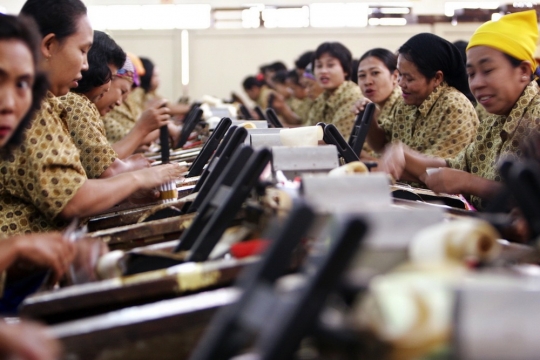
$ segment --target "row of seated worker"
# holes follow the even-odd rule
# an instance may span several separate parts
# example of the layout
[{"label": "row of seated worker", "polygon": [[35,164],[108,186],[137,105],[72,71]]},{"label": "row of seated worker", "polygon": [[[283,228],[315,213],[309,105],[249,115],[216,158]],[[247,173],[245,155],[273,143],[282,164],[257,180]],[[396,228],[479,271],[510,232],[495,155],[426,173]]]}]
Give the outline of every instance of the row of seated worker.
[{"label": "row of seated worker", "polygon": [[[0,107],[1,183],[0,187],[1,269],[4,273],[0,312],[11,313],[28,293],[35,291],[45,276],[42,268],[51,268],[56,280],[65,273],[78,249],[59,233],[72,219],[88,217],[106,210],[135,194],[146,193],[151,198],[156,187],[180,178],[186,169],[173,164],[150,168],[147,159],[133,152],[156,135],[158,127],[172,125],[169,116],[186,113],[186,107],[154,99],[157,72],[134,61],[105,33],[92,30],[84,4],[78,0],[27,0],[19,17],[0,15]],[[417,34],[399,48],[397,58],[389,51],[374,50],[358,62],[358,86],[350,81],[352,57],[347,49],[339,43],[324,43],[312,54],[312,72],[305,70],[301,79],[311,76],[323,92],[314,98],[306,122],[311,125],[321,121],[335,124],[347,138],[352,130],[355,109],[363,107],[362,94],[378,106],[378,113],[368,136],[368,145],[380,154],[378,170],[390,173],[394,178],[423,183],[437,192],[465,193],[479,210],[498,191],[500,179],[496,161],[504,156],[527,156],[521,149],[538,129],[538,86],[534,80],[537,65],[534,56],[538,34],[536,12],[527,11],[504,16],[498,22],[488,22],[477,29],[468,44],[466,66],[456,46],[432,34]],[[123,106],[131,113],[131,128],[115,141],[107,140],[106,117]],[[487,113],[480,122],[473,105],[465,93],[471,92]],[[137,97],[149,100],[147,104],[130,107],[130,101]],[[146,87],[132,88],[146,76]],[[428,175],[426,168],[438,168]]]},{"label": "row of seated worker", "polygon": [[[435,34],[423,33],[413,36],[394,53],[388,49],[374,48],[364,53],[354,66],[350,50],[338,42],[324,42],[315,51],[302,54],[304,68],[296,63],[296,69],[283,74],[271,63],[271,82],[267,71],[245,79],[243,86],[249,97],[261,108],[272,107],[286,126],[315,125],[319,122],[334,124],[346,140],[351,135],[356,115],[371,101],[376,105],[374,120],[369,129],[366,143],[360,157],[365,160],[377,160],[378,166],[374,171],[386,171],[396,179],[443,193],[466,195],[475,209],[483,210],[498,191],[501,179],[497,167],[499,159],[511,157],[538,156],[532,152],[524,153],[523,148],[532,148],[539,129],[538,86],[535,80],[539,69],[536,57],[538,32],[536,27],[537,21],[534,10],[505,15],[500,21],[486,23],[477,29],[468,43],[461,42],[451,43]],[[295,112],[290,99],[305,100],[306,108]],[[284,92],[280,87],[283,77],[288,88]],[[296,92],[295,83],[304,89],[304,93]],[[358,85],[350,80],[354,71]],[[425,172],[429,168],[437,168],[437,171]]]},{"label": "row of seated worker", "polygon": [[[173,163],[151,168],[149,160],[141,154],[134,154],[138,148],[159,136],[159,127],[166,126],[177,131],[169,131],[173,137],[180,133],[180,127],[172,122],[170,117],[187,112],[188,105],[170,104],[154,95],[158,83],[157,70],[140,61],[138,74],[135,63],[113,39],[103,32],[93,30],[88,19],[86,6],[80,1],[30,0],[25,2],[18,17],[1,15],[2,44],[2,79],[11,79],[12,83],[2,80],[2,151],[0,197],[0,243],[11,250],[2,252],[2,256],[8,256],[2,269],[2,296],[0,300],[0,313],[14,314],[20,302],[29,294],[36,291],[48,276],[44,268],[52,269],[50,280],[57,280],[64,275],[75,255],[83,251],[81,245],[71,243],[59,232],[75,219],[81,219],[98,214],[134,196],[139,200],[156,201],[156,188],[182,178],[186,168]],[[107,117],[127,102],[134,114],[122,117],[131,121],[114,140],[112,135],[107,136]],[[23,60],[27,60],[28,68],[22,68]],[[13,40],[19,32],[21,40]],[[142,100],[138,103],[134,100],[137,96]]]}]

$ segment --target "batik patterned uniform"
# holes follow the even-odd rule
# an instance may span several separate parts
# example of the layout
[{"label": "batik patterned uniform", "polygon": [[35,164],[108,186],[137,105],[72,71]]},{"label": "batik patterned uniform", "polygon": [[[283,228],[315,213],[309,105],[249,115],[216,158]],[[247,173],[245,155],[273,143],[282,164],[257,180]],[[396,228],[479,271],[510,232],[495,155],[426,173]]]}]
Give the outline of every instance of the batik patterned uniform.
[{"label": "batik patterned uniform", "polygon": [[116,107],[101,118],[103,122],[106,134],[107,140],[112,144],[117,142],[124,138],[131,130],[134,127],[142,112],[140,102],[145,93],[141,88],[137,88],[130,92],[125,102],[124,100],[121,105]]},{"label": "batik patterned uniform", "polygon": [[[445,160],[449,167],[465,171],[489,180],[502,181],[497,169],[497,162],[500,158],[513,157],[520,158],[522,154],[519,147],[523,140],[535,132],[540,132],[540,97],[538,85],[533,80],[525,89],[508,116],[502,115],[490,115],[480,124],[475,141],[453,158]],[[477,209],[484,209],[487,203],[480,198],[472,195],[469,199]]]},{"label": "batik patterned uniform", "polygon": [[308,118],[309,112],[313,104],[313,100],[307,97],[303,99],[299,99],[294,97],[292,97],[286,101],[291,109],[299,118],[301,124],[306,124]]},{"label": "batik patterned uniform", "polygon": [[443,82],[428,96],[420,106],[406,105],[403,100],[398,100],[393,112],[392,121],[386,121],[381,124],[386,134],[387,141],[400,141],[414,150],[424,154],[446,158],[455,156],[473,141],[479,122],[473,106],[469,100],[459,91]]},{"label": "batik patterned uniform", "polygon": [[360,89],[356,84],[350,81],[345,81],[332,93],[325,91],[315,99],[308,116],[308,124],[315,125],[319,122],[324,122],[328,124],[334,124],[339,131],[347,141],[350,137],[356,116],[352,111],[355,104],[362,96]]},{"label": "batik patterned uniform", "polygon": [[69,131],[69,133],[74,143],[80,151],[80,160],[84,168],[89,179],[97,179],[115,160],[118,156],[107,140],[98,109],[86,96],[70,92],[67,95],[59,97],[65,109],[65,117],[63,119]]},{"label": "batik patterned uniform", "polygon": [[71,140],[67,129],[61,119],[65,114],[64,106],[52,93],[48,93],[29,128],[25,131],[22,144],[8,156],[7,160],[3,160],[0,169],[0,220],[1,238],[21,233],[49,231],[62,228],[66,224],[57,217],[87,179],[84,169],[79,159],[79,151]]},{"label": "batik patterned uniform", "polygon": [[377,120],[377,122],[382,129],[386,129],[391,128],[392,124],[394,120],[393,118],[396,108],[399,104],[403,102],[402,96],[402,92],[400,86],[396,86],[380,110]]}]

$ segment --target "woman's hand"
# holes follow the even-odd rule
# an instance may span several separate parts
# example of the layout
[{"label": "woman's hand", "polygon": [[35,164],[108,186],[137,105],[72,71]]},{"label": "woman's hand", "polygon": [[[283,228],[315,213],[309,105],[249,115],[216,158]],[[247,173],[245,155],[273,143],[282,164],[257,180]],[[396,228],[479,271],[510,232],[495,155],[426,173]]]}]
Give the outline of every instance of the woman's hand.
[{"label": "woman's hand", "polygon": [[379,159],[378,164],[376,171],[386,172],[392,176],[395,180],[399,180],[402,176],[405,170],[406,165],[404,145],[401,143],[395,143],[386,147],[383,156]]},{"label": "woman's hand", "polygon": [[365,98],[360,99],[354,104],[352,109],[350,110],[356,115],[365,110],[366,105],[371,102],[368,98],[364,97]]},{"label": "woman's hand", "polygon": [[437,193],[456,194],[469,193],[467,189],[471,181],[474,181],[471,174],[467,172],[445,167],[441,167],[443,168],[428,169],[424,175],[419,178],[428,186],[428,188]]},{"label": "woman's hand", "polygon": [[16,236],[12,240],[16,250],[17,256],[17,260],[20,260],[31,263],[35,266],[49,268],[53,271],[54,276],[53,281],[56,282],[65,274],[74,258],[76,253],[76,249],[73,243],[64,238],[61,233],[53,232],[49,233],[40,233]]},{"label": "woman's hand", "polygon": [[42,360],[54,360],[60,358],[61,350],[61,346],[59,342],[50,335],[45,327],[28,321],[11,324],[4,323],[0,323],[0,357],[4,359]]}]

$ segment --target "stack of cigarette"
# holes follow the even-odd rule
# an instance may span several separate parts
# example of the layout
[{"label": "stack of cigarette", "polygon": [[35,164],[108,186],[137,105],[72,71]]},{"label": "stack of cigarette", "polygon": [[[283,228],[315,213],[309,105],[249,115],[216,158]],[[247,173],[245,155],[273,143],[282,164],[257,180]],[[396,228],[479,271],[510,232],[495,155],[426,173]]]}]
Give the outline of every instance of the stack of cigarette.
[{"label": "stack of cigarette", "polygon": [[178,192],[176,187],[176,183],[175,181],[164,184],[163,183],[160,187],[160,199],[164,201],[165,202],[169,202],[177,199],[178,197]]}]

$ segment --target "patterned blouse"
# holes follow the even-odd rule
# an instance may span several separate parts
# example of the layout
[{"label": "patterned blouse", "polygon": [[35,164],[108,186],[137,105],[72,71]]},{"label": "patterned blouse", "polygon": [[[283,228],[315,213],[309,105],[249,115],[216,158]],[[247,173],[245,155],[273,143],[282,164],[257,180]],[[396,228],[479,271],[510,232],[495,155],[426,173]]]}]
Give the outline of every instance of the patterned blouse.
[{"label": "patterned blouse", "polygon": [[[494,181],[502,181],[497,169],[497,162],[499,158],[508,156],[521,157],[522,153],[519,148],[521,142],[533,132],[540,132],[540,97],[538,85],[533,80],[525,89],[508,116],[490,114],[480,125],[475,140],[455,157],[446,160],[449,167],[469,172],[475,175]],[[485,209],[486,202],[475,196],[471,196],[471,202],[478,209]]]},{"label": "patterned blouse", "polygon": [[97,179],[115,160],[118,156],[107,140],[98,109],[86,96],[70,92],[68,94],[59,98],[65,108],[65,116],[63,119],[70,133],[72,140],[80,151],[80,160],[84,168],[89,179]]},{"label": "patterned blouse", "polygon": [[15,234],[33,232],[42,232],[62,228],[66,224],[57,218],[66,205],[85,182],[87,178],[83,167],[79,159],[79,150],[72,142],[68,131],[61,118],[65,116],[66,111],[60,100],[49,92],[43,102],[41,108],[36,114],[30,126],[25,132],[22,144],[7,157],[0,165],[0,237],[6,237]]},{"label": "patterned blouse", "polygon": [[303,99],[299,99],[294,97],[292,97],[286,101],[293,112],[300,118],[301,124],[306,124],[308,117],[309,112],[314,101],[307,97]]},{"label": "patterned blouse", "polygon": [[402,98],[394,106],[392,121],[385,121],[380,125],[386,133],[387,141],[401,141],[412,149],[421,153],[445,158],[454,156],[473,141],[479,122],[474,108],[470,101],[459,91],[443,82],[428,96],[420,106],[406,105]]},{"label": "patterned blouse", "polygon": [[112,144],[117,142],[126,136],[131,131],[142,112],[142,107],[141,103],[144,96],[144,90],[141,88],[137,88],[130,92],[125,102],[124,100],[121,105],[116,107],[104,116],[101,118],[105,129],[107,140]]},{"label": "patterned blouse", "polygon": [[393,115],[396,110],[396,106],[403,101],[401,87],[396,85],[394,89],[381,109],[378,117],[377,121],[380,127],[384,129],[386,128],[390,128],[393,121]]},{"label": "patterned blouse", "polygon": [[325,91],[315,99],[308,116],[308,125],[316,125],[318,122],[333,123],[347,141],[350,136],[353,128],[356,115],[352,111],[354,104],[363,97],[357,84],[350,81],[346,81],[341,85],[332,93]]}]

